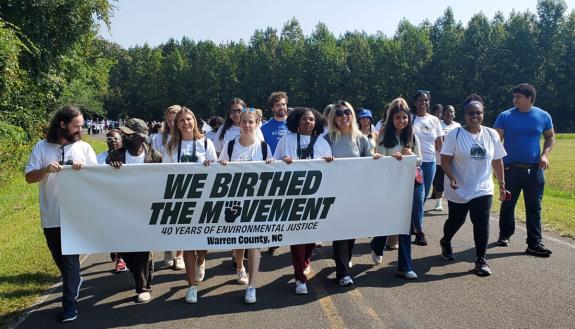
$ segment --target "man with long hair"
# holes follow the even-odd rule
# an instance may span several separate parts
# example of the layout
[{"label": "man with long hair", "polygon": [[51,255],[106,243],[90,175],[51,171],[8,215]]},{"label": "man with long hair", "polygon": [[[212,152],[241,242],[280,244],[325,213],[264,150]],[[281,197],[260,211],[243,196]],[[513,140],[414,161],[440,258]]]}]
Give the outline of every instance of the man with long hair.
[{"label": "man with long hair", "polygon": [[62,314],[61,321],[68,322],[77,319],[77,298],[81,284],[79,255],[62,255],[61,247],[60,216],[59,202],[55,192],[56,175],[65,165],[71,165],[73,169],[80,170],[87,164],[93,165],[97,164],[96,155],[90,145],[81,140],[81,130],[84,123],[82,114],[76,106],[65,106],[57,111],[52,119],[45,138],[35,145],[25,168],[25,178],[28,183],[39,183],[40,203],[40,215],[46,241],[53,258],[61,273],[63,282]]}]

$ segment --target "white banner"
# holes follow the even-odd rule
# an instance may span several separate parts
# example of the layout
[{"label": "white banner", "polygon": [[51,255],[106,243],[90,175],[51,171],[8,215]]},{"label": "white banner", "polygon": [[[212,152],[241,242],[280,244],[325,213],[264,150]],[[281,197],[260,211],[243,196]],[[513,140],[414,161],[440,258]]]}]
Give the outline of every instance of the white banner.
[{"label": "white banner", "polygon": [[254,248],[397,234],[409,234],[416,157],[410,156],[400,161],[387,157],[376,160],[368,158],[337,159],[330,163],[320,160],[296,161],[290,165],[277,161],[271,164],[259,162],[230,163],[226,166],[215,163],[207,167],[191,163],[166,164],[124,165],[120,170],[107,166],[89,166],[79,171],[68,168],[57,174],[57,191],[61,209],[62,250],[64,254],[158,250],[184,250]]}]

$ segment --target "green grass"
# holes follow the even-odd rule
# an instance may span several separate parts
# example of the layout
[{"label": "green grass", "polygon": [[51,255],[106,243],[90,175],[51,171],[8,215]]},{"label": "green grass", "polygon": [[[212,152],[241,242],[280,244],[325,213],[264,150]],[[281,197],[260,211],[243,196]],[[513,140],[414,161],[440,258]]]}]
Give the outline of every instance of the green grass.
[{"label": "green grass", "polygon": [[[550,157],[550,166],[545,175],[546,183],[542,206],[542,222],[546,229],[552,230],[564,236],[575,237],[575,216],[572,215],[575,208],[575,134],[558,134],[555,145]],[[520,220],[525,222],[525,205],[521,196],[516,207],[516,217]],[[494,199],[493,211],[498,212],[500,205],[500,201]]]},{"label": "green grass", "polygon": [[[22,311],[34,303],[45,290],[59,280],[59,272],[52,259],[44,238],[39,216],[38,184],[27,184],[24,179],[22,169],[14,171],[7,180],[1,181],[0,188],[0,244],[2,250],[0,254],[0,328],[4,328]],[[97,153],[106,150],[106,142],[87,139],[93,146]]]}]

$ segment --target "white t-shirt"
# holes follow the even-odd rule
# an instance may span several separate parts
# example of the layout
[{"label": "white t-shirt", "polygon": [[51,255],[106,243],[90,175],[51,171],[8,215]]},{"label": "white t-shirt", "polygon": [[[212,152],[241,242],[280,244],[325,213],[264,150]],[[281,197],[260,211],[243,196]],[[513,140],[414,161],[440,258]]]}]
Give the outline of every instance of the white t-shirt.
[{"label": "white t-shirt", "polygon": [[99,153],[97,156],[97,163],[101,165],[105,165],[106,163],[105,161],[108,155],[108,151],[106,151]]},{"label": "white t-shirt", "polygon": [[[239,126],[232,125],[225,133],[222,140],[219,139],[221,133],[225,125],[221,125],[216,134],[213,140],[215,148],[217,152],[222,152],[223,147],[227,142],[240,136],[241,132]],[[264,142],[264,137],[259,127],[256,132],[257,138]]]},{"label": "white t-shirt", "polygon": [[424,117],[413,116],[413,126],[414,132],[418,137],[421,144],[422,160],[424,162],[435,162],[435,140],[439,137],[444,135],[441,126],[440,122],[438,118],[427,113]]},{"label": "white t-shirt", "polygon": [[[25,174],[35,170],[43,169],[54,161],[61,161],[62,157],[62,149],[64,152],[64,162],[75,161],[80,161],[87,165],[97,165],[96,155],[91,146],[87,143],[83,141],[79,141],[63,146],[43,140],[35,145],[25,167]],[[39,183],[40,215],[43,228],[49,228],[60,227],[60,214],[59,203],[56,197],[55,192],[57,188],[55,178],[56,173],[51,173],[46,175]]]},{"label": "white t-shirt", "polygon": [[[155,134],[152,140],[151,144],[152,148],[159,152],[161,154],[163,154],[165,151],[165,147],[162,142],[162,134]],[[171,137],[169,134],[167,137],[166,146],[169,141],[170,141]]]},{"label": "white t-shirt", "polygon": [[[297,151],[297,133],[288,133],[281,138],[278,143],[275,151],[274,158],[279,160],[283,159],[284,156],[288,156],[295,160],[299,159],[298,158]],[[320,159],[332,155],[331,148],[327,141],[322,136],[318,136],[318,137],[313,147],[314,154],[313,159]],[[300,135],[300,149],[306,149],[310,142],[310,136]]]},{"label": "white t-shirt", "polygon": [[209,131],[204,134],[208,139],[209,139],[213,141],[215,140],[216,136],[216,132],[215,132],[212,130]]},{"label": "white t-shirt", "polygon": [[502,159],[506,153],[497,133],[494,129],[481,126],[480,134],[472,134],[463,128],[453,129],[446,137],[440,154],[453,156],[452,165],[452,172],[457,181],[459,188],[455,190],[451,188],[449,179],[446,174],[444,180],[446,198],[450,201],[457,203],[466,203],[475,198],[487,195],[493,195],[493,191],[494,185],[492,179],[492,160]]},{"label": "white t-shirt", "polygon": [[[453,122],[449,125],[447,125],[442,119],[441,121],[441,126],[443,130],[444,134],[444,136],[446,135],[452,130],[461,126],[458,122],[452,121]],[[436,150],[435,154],[436,156],[436,165],[441,165],[441,159],[440,152]]]},{"label": "white t-shirt", "polygon": [[177,159],[178,155],[178,148],[174,149],[170,155],[166,150],[162,155],[162,162],[167,163],[190,162],[189,157],[193,155],[194,151],[194,142],[196,146],[195,153],[199,163],[203,163],[204,160],[216,161],[217,157],[213,142],[209,139],[207,139],[203,138],[195,141],[192,140],[188,141],[181,140],[180,160]]},{"label": "white t-shirt", "polygon": [[143,152],[139,155],[135,156],[132,156],[128,150],[126,150],[125,155],[125,164],[143,164],[145,160],[145,152]]},{"label": "white t-shirt", "polygon": [[[264,161],[263,156],[262,148],[261,147],[262,141],[256,138],[256,142],[251,145],[247,146],[242,146],[239,141],[239,136],[235,140],[230,160],[227,150],[229,141],[225,143],[223,147],[223,151],[220,153],[219,160],[232,161],[236,162],[255,161]],[[268,160],[273,158],[270,147],[266,143],[267,151],[267,158],[264,160]]]}]

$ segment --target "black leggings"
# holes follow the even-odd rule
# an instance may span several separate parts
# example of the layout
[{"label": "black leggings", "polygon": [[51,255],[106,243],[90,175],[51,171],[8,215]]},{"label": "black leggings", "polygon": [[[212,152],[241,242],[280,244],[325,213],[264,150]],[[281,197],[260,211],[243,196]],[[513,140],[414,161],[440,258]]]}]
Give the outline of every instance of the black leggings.
[{"label": "black leggings", "polygon": [[485,257],[489,234],[489,225],[490,211],[492,203],[492,195],[487,195],[473,199],[466,203],[456,203],[448,200],[449,215],[444,225],[444,236],[443,238],[445,242],[451,242],[453,237],[465,222],[468,213],[469,211],[471,221],[473,224],[473,232],[477,259]]}]

